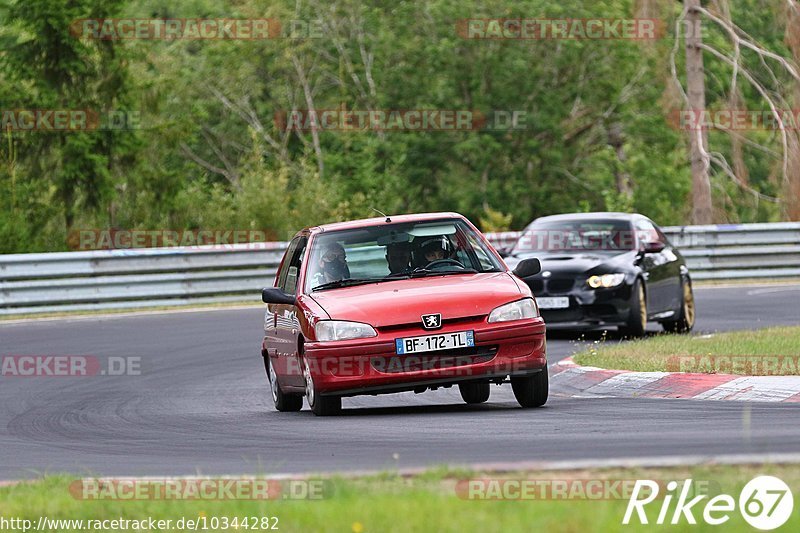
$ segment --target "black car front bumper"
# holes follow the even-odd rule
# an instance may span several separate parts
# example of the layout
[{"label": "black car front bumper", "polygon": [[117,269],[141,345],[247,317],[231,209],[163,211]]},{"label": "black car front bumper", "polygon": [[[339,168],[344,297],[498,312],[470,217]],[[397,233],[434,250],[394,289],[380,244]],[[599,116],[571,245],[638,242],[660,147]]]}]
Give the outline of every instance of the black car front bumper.
[{"label": "black car front bumper", "polygon": [[633,286],[627,279],[618,287],[593,289],[581,278],[556,278],[554,279],[528,279],[524,280],[531,288],[537,299],[565,297],[569,299],[569,307],[560,309],[540,308],[541,315],[548,325],[576,327],[593,327],[605,325],[624,325],[630,317]]}]

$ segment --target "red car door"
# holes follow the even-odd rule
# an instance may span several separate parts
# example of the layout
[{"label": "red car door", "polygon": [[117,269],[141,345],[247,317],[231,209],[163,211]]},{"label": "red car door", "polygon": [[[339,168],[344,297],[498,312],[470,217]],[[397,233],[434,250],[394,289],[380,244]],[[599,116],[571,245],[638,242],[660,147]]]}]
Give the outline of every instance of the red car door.
[{"label": "red car door", "polygon": [[[282,385],[287,386],[302,386],[302,382],[298,385],[297,378],[298,363],[297,358],[297,336],[291,334],[296,327],[292,318],[296,306],[276,304],[268,304],[265,316],[265,328],[264,347],[273,367],[278,375]],[[277,274],[274,286],[279,288],[286,292],[288,287],[293,292],[296,287],[297,275],[292,276],[297,270],[296,259],[299,247],[304,248],[305,237],[298,236],[291,241],[283,258]]]},{"label": "red car door", "polygon": [[[302,334],[298,317],[299,308],[295,305],[283,304],[271,304],[270,308],[275,314],[275,355],[276,366],[283,378],[282,382],[288,386],[303,387],[304,383],[298,342]],[[307,236],[303,235],[295,238],[287,251],[285,275],[281,272],[282,276],[280,288],[288,294],[297,295],[300,291],[298,285],[298,281],[306,251]]]}]

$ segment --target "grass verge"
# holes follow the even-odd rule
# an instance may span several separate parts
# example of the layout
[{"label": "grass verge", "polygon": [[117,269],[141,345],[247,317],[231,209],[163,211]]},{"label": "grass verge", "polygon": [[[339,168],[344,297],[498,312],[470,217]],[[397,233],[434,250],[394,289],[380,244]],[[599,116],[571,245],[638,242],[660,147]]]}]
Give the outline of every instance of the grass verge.
[{"label": "grass verge", "polygon": [[751,375],[800,375],[800,326],[767,328],[759,330],[730,332],[707,335],[659,335],[629,342],[612,344],[606,341],[597,341],[591,348],[576,355],[574,359],[579,365],[635,371],[673,371]]},{"label": "grass verge", "polygon": [[212,310],[230,308],[258,307],[262,302],[255,300],[241,300],[241,301],[210,303],[195,303],[187,305],[170,305],[139,307],[131,307],[115,309],[68,311],[58,311],[43,313],[12,314],[0,316],[0,325],[4,321],[10,321],[27,320],[34,321],[38,319],[71,318],[78,318],[109,315],[117,315],[146,314],[170,312],[186,312]]},{"label": "grass verge", "polygon": [[[357,478],[332,478],[325,497],[317,500],[286,500],[248,501],[80,500],[71,495],[70,486],[77,479],[66,476],[47,477],[41,480],[0,488],[0,517],[25,519],[37,524],[41,515],[51,519],[113,520],[120,518],[131,520],[159,519],[172,521],[205,519],[208,525],[214,519],[241,517],[277,517],[278,531],[332,531],[357,533],[403,531],[591,531],[644,530],[654,525],[664,500],[660,497],[645,507],[650,526],[641,525],[636,519],[631,525],[621,525],[630,494],[616,495],[612,492],[598,493],[612,498],[588,499],[573,487],[587,487],[585,480],[624,481],[630,488],[635,479],[653,479],[664,488],[669,481],[694,480],[692,495],[728,493],[737,501],[744,485],[757,475],[779,476],[797,495],[800,488],[800,465],[714,466],[505,473],[500,475],[484,472],[437,470],[413,477],[402,477],[390,474]],[[569,491],[556,498],[542,499],[534,492],[535,499],[481,500],[470,499],[455,489],[471,479],[548,480],[550,488],[568,482]],[[707,497],[693,509],[698,525],[690,525],[684,518],[670,530],[717,531],[721,529],[703,523],[703,510]],[[737,509],[731,512],[724,531],[752,531]],[[795,512],[782,530],[800,530],[800,513]],[[82,531],[74,526],[56,529],[65,532]],[[670,518],[675,507],[676,497],[671,500]],[[173,525],[168,531],[182,531]],[[211,530],[224,531],[219,525]]]}]

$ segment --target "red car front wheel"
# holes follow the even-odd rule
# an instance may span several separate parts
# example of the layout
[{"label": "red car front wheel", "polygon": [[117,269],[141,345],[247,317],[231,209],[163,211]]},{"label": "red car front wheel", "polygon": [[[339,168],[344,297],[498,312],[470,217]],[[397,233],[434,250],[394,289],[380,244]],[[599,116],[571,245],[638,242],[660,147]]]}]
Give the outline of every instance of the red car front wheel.
[{"label": "red car front wheel", "polygon": [[307,362],[304,362],[303,371],[305,381],[306,399],[313,413],[318,416],[329,416],[339,414],[341,410],[341,396],[324,396],[319,394],[314,383],[313,376]]},{"label": "red car front wheel", "polygon": [[277,379],[277,375],[272,365],[268,356],[264,356],[265,369],[269,379],[273,402],[276,410],[283,412],[294,412],[302,410],[302,395],[296,394],[286,394],[281,391],[280,386]]},{"label": "red car front wheel", "polygon": [[490,382],[478,382],[476,383],[465,383],[459,384],[459,390],[463,400],[468,404],[479,404],[488,401],[490,394]]},{"label": "red car front wheel", "polygon": [[548,398],[549,392],[549,386],[548,373],[546,367],[540,371],[530,376],[512,377],[511,382],[513,393],[519,404],[524,408],[539,407],[545,404]]}]

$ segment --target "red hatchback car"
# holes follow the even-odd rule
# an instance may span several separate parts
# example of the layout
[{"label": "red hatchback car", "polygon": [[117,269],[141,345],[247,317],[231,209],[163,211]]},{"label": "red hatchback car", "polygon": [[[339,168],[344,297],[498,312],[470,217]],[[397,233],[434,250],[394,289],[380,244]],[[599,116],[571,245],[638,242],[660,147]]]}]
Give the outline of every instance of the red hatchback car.
[{"label": "red hatchback car", "polygon": [[485,238],[465,217],[453,212],[386,217],[331,224],[301,230],[291,241],[281,262],[274,287],[263,290],[262,299],[267,305],[262,353],[277,411],[300,411],[304,395],[314,415],[338,414],[343,396],[432,390],[457,384],[465,403],[487,402],[491,383],[510,382],[517,401],[524,407],[541,407],[548,399],[545,326],[530,289],[521,279],[540,272],[538,259],[523,260],[512,273]]}]

